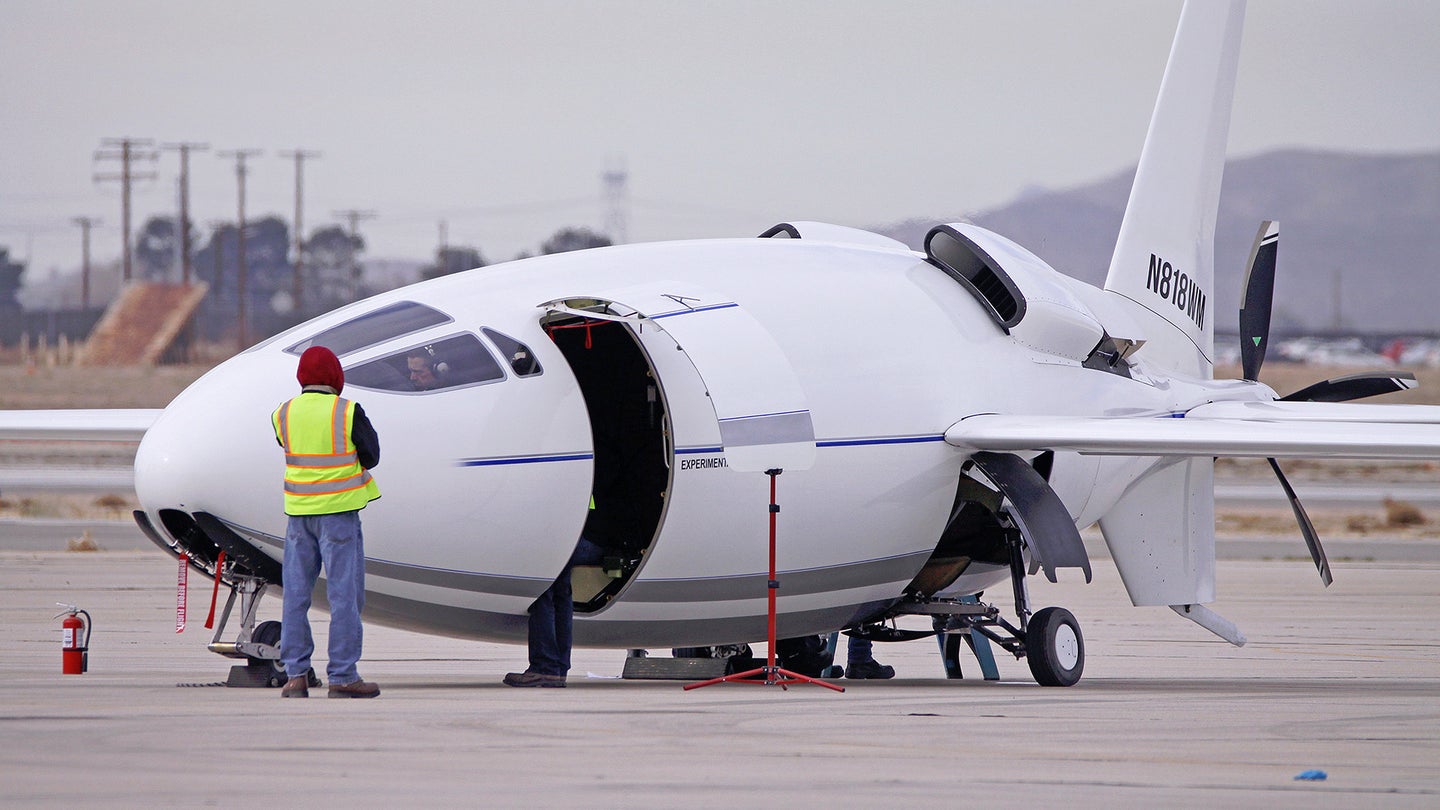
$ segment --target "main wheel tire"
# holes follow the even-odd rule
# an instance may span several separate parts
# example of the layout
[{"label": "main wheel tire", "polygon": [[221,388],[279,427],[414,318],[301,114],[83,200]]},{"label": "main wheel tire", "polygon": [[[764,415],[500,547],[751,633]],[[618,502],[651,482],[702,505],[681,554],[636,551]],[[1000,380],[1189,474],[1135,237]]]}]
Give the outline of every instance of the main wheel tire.
[{"label": "main wheel tire", "polygon": [[[256,643],[269,645],[278,647],[281,636],[281,621],[267,620],[257,625],[251,636],[251,640]],[[247,658],[251,667],[269,667],[269,676],[266,684],[271,687],[283,686],[288,678],[283,663],[278,659]]]},{"label": "main wheel tire", "polygon": [[1058,607],[1047,607],[1035,613],[1028,624],[1025,640],[1026,656],[1031,671],[1038,683],[1044,686],[1072,686],[1080,680],[1084,666],[1084,648],[1083,637],[1075,617],[1068,610]]}]

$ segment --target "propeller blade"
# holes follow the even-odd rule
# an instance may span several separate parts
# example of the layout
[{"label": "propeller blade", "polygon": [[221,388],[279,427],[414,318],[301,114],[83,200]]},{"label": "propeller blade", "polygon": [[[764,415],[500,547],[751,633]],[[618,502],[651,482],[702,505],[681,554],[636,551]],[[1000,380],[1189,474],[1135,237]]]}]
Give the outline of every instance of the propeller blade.
[{"label": "propeller blade", "polygon": [[1243,287],[1243,295],[1239,317],[1243,379],[1256,381],[1268,346],[1278,245],[1278,221],[1262,221],[1249,255]]},{"label": "propeller blade", "polygon": [[1313,525],[1291,485],[1274,458],[1267,458],[1289,501],[1323,584],[1328,587],[1333,580],[1326,555]]},{"label": "propeller blade", "polygon": [[1280,397],[1280,401],[1342,402],[1417,388],[1418,383],[1413,372],[1402,371],[1398,372],[1365,372],[1321,381],[1288,395]]}]

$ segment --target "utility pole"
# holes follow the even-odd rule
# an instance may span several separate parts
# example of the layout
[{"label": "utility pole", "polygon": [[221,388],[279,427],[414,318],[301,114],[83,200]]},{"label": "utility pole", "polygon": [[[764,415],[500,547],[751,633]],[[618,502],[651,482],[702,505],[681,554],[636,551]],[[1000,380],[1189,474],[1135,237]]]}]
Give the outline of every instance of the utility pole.
[{"label": "utility pole", "polygon": [[89,310],[90,276],[90,232],[92,227],[100,224],[100,219],[88,217],[75,217],[71,220],[82,228],[82,293],[81,298],[82,310]]},{"label": "utility pole", "polygon": [[294,228],[294,245],[295,255],[293,267],[293,312],[302,312],[301,304],[303,287],[302,276],[304,260],[303,215],[303,165],[305,158],[320,157],[322,153],[315,151],[307,151],[297,148],[290,151],[279,152],[279,156],[293,158],[295,165],[295,205]]},{"label": "utility pole", "polygon": [[192,262],[188,188],[189,182],[188,159],[190,150],[203,151],[209,148],[209,144],[184,142],[169,144],[161,144],[162,149],[178,151],[180,156],[180,217],[178,225],[180,232],[180,248],[182,272],[182,285],[189,286],[192,273]]},{"label": "utility pole", "polygon": [[121,180],[122,204],[123,280],[126,284],[132,279],[130,200],[131,185],[134,180],[152,179],[156,176],[154,172],[136,172],[132,170],[132,162],[138,160],[156,160],[158,155],[157,151],[144,149],[154,142],[150,139],[139,139],[126,137],[102,139],[102,149],[95,152],[95,160],[119,159],[121,163],[120,174],[98,174],[94,176],[94,181]]},{"label": "utility pole", "polygon": [[247,262],[246,253],[245,182],[247,157],[261,154],[262,150],[256,149],[230,150],[216,153],[219,158],[235,158],[238,193],[237,222],[238,261],[237,280],[238,308],[238,350],[242,351],[248,347],[248,337],[246,307]]},{"label": "utility pole", "polygon": [[350,239],[350,301],[358,300],[358,294],[360,270],[356,255],[355,245],[359,243],[358,225],[360,221],[376,218],[377,214],[373,211],[349,209],[341,211],[333,212],[334,216],[342,218],[348,222]]}]

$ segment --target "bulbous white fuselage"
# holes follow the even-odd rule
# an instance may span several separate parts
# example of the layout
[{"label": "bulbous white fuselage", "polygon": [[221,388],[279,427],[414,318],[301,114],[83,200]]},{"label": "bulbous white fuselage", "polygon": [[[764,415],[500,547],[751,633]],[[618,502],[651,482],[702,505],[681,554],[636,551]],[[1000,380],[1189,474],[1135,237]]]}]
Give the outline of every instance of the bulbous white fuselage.
[{"label": "bulbous white fuselage", "polygon": [[[966,455],[943,442],[946,428],[971,414],[1165,412],[1214,398],[1203,382],[1154,384],[1138,365],[1128,377],[1038,351],[997,327],[969,292],[918,254],[904,250],[765,239],[653,244],[557,255],[475,270],[386,293],[294,328],[222,364],[179,396],[149,432],[137,457],[137,493],[155,525],[167,525],[161,510],[211,514],[276,560],[286,531],[281,499],[283,461],[268,420],[272,409],[297,391],[295,343],[398,301],[415,302],[450,316],[445,322],[377,341],[341,354],[351,380],[343,395],[361,403],[381,437],[382,462],[374,472],[384,496],[363,511],[367,564],[367,618],[413,628],[474,638],[523,639],[526,609],[563,568],[586,522],[598,464],[591,416],[576,372],[541,322],[556,315],[544,302],[613,302],[648,318],[592,323],[590,327],[627,330],[652,375],[657,452],[650,454],[659,512],[652,537],[632,538],[644,554],[620,591],[576,623],[577,642],[623,646],[676,646],[754,640],[765,632],[769,481],[763,472],[738,470],[727,455],[716,398],[765,398],[773,386],[798,390],[813,426],[813,464],[777,478],[780,632],[793,635],[845,627],[897,599],[930,557],[949,516]],[[468,332],[503,360],[507,351],[490,334],[512,337],[532,352],[541,372],[523,376],[506,367],[502,379],[427,392],[358,387],[353,368]],[[1057,454],[1048,480],[1078,526],[1093,524],[1152,461]],[[1007,578],[1005,567],[976,565],[950,587],[952,592],[976,592]],[[676,328],[727,317],[724,330]]]}]

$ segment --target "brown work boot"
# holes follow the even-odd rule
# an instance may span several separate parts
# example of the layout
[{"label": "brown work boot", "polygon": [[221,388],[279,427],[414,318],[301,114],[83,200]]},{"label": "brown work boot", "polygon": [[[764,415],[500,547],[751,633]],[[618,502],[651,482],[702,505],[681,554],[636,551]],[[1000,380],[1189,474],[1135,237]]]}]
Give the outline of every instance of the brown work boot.
[{"label": "brown work boot", "polygon": [[502,682],[513,687],[532,687],[565,688],[567,678],[563,675],[551,675],[528,671],[521,673],[507,673]]},{"label": "brown work boot", "polygon": [[308,698],[308,675],[289,678],[281,690],[281,698]]},{"label": "brown work boot", "polygon": [[378,696],[381,691],[377,684],[360,680],[347,684],[331,684],[328,689],[328,696],[332,698],[372,698]]}]

